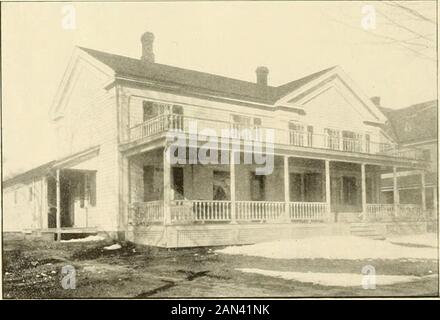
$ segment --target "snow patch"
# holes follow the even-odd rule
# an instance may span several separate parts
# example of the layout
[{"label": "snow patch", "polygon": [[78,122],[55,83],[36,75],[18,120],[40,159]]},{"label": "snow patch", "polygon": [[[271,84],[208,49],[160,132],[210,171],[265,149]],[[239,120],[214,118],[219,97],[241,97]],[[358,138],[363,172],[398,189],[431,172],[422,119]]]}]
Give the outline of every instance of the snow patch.
[{"label": "snow patch", "polygon": [[345,259],[352,260],[375,259],[437,259],[438,253],[436,248],[403,247],[386,241],[375,240],[352,236],[319,236],[299,239],[288,239],[243,246],[232,246],[216,251],[224,254],[253,256],[277,259],[313,259],[317,258],[328,259]]},{"label": "snow patch", "polygon": [[89,236],[84,238],[74,239],[66,240],[62,240],[60,241],[66,243],[75,242],[85,242],[100,241],[105,240],[105,238],[101,236],[99,236],[93,235],[95,236]]},{"label": "snow patch", "polygon": [[[299,282],[316,284],[326,286],[355,287],[357,286],[362,287],[362,281],[364,276],[360,273],[359,274],[353,273],[332,273],[298,272],[275,271],[250,268],[237,269],[238,270],[247,273],[251,273],[274,277],[289,280],[299,281]],[[376,275],[376,286],[383,285],[388,285],[415,281],[422,278],[414,276],[392,275]]]},{"label": "snow patch", "polygon": [[107,246],[102,249],[106,250],[117,250],[122,248],[120,244],[112,244],[114,245]]}]

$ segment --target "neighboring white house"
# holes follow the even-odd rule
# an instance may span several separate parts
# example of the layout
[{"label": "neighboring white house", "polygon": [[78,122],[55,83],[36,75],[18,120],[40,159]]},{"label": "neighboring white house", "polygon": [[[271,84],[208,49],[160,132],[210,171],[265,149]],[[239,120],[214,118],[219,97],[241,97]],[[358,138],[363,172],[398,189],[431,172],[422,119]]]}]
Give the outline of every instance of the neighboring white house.
[{"label": "neighboring white house", "polygon": [[[399,109],[390,109],[382,108],[385,115],[389,118],[390,130],[402,150],[409,148],[416,149],[423,153],[425,159],[430,161],[431,165],[426,172],[412,171],[403,171],[398,175],[399,185],[399,197],[402,203],[420,203],[425,200],[427,209],[432,211],[434,217],[437,212],[437,197],[438,191],[437,187],[438,163],[437,156],[438,132],[438,104],[437,100],[433,100],[413,105]],[[382,191],[385,198],[385,202],[393,203],[393,187],[392,176],[384,174],[382,184]],[[421,188],[422,184],[426,187]]]},{"label": "neighboring white house", "polygon": [[[30,232],[34,235],[77,233],[102,233],[140,243],[168,247],[215,245],[247,243],[284,237],[354,232],[352,222],[374,223],[382,228],[403,228],[410,223],[423,229],[424,203],[399,204],[398,198],[391,204],[381,203],[381,174],[393,172],[394,192],[398,191],[397,172],[412,170],[429,170],[430,164],[420,153],[408,148],[401,151],[387,129],[387,117],[356,85],[340,67],[332,67],[277,87],[268,85],[268,68],[257,67],[256,83],[155,63],[153,51],[153,34],[145,33],[142,37],[142,58],[135,59],[84,48],[76,48],[61,84],[50,113],[56,134],[57,159],[43,166],[4,181],[4,232]],[[206,143],[219,136],[222,129],[231,129],[233,141],[214,148],[206,154],[214,155],[214,149],[234,160],[224,164],[208,163],[170,164],[167,158],[173,151],[170,134],[183,138],[188,144],[182,160],[187,160],[193,151],[200,152],[206,149]],[[246,144],[262,143],[263,151],[273,155],[273,171],[267,175],[260,175],[258,169],[267,164],[244,164]],[[199,135],[193,135],[192,129],[196,124]],[[273,134],[273,144],[267,141]]]}]

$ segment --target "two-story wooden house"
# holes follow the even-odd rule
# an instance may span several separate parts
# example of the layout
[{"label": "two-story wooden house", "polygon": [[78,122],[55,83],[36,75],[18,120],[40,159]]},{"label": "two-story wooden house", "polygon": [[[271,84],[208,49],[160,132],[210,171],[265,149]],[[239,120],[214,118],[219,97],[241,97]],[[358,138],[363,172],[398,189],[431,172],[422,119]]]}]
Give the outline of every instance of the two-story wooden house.
[{"label": "two-story wooden house", "polygon": [[[102,233],[144,244],[169,247],[239,244],[286,237],[348,233],[361,223],[374,223],[382,227],[416,225],[423,229],[424,204],[401,205],[397,196],[392,204],[381,203],[381,173],[393,173],[393,191],[397,192],[397,172],[404,170],[426,170],[430,165],[417,150],[407,149],[402,151],[385,129],[387,119],[380,109],[364,94],[340,67],[332,67],[276,87],[268,85],[268,68],[258,66],[256,83],[155,63],[153,51],[153,34],[145,33],[142,37],[142,58],[136,59],[84,48],[76,48],[60,86],[50,113],[57,137],[57,159],[4,182],[4,232],[26,232],[38,235],[62,235],[66,233]],[[170,136],[184,141],[185,154],[179,155],[181,162],[172,163],[174,141]],[[216,150],[230,161],[195,161],[190,155],[204,153],[214,157]],[[206,150],[206,144],[221,136],[223,131],[229,131],[231,140]],[[244,161],[264,152],[266,163]],[[271,167],[270,174],[262,174],[257,170],[268,163]],[[258,149],[245,149],[249,145],[262,147]]]}]

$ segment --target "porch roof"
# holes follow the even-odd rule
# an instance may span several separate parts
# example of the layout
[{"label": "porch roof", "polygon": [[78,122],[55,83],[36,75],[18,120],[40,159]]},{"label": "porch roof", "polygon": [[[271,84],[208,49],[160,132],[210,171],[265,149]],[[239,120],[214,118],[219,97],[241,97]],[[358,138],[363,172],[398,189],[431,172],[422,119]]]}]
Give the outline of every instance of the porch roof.
[{"label": "porch roof", "polygon": [[3,187],[7,188],[16,184],[25,182],[32,179],[45,176],[49,174],[53,170],[58,168],[61,169],[67,167],[73,163],[87,159],[92,155],[99,151],[99,145],[94,147],[90,148],[68,156],[62,158],[57,160],[53,160],[31,169],[11,177],[3,181]]}]

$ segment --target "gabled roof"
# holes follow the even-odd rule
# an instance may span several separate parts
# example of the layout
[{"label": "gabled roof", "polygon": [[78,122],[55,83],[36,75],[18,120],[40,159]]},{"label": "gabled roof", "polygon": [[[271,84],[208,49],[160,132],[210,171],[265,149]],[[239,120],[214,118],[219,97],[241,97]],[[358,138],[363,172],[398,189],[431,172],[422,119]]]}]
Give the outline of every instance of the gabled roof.
[{"label": "gabled roof", "polygon": [[392,129],[398,143],[415,143],[433,139],[437,139],[437,114],[438,100],[432,100],[407,107],[399,109],[381,108],[382,112],[386,115],[389,120]]},{"label": "gabled roof", "polygon": [[212,94],[235,99],[242,99],[254,102],[268,104],[272,104],[288,93],[312,81],[334,67],[326,69],[277,87],[271,86],[262,86],[255,83],[226,77],[177,67],[156,63],[147,62],[141,60],[99,51],[87,48],[78,47],[102,63],[114,70],[116,76],[139,79],[150,80],[168,85],[173,84],[188,90],[194,90],[201,93]]}]

